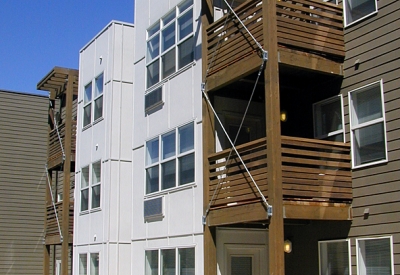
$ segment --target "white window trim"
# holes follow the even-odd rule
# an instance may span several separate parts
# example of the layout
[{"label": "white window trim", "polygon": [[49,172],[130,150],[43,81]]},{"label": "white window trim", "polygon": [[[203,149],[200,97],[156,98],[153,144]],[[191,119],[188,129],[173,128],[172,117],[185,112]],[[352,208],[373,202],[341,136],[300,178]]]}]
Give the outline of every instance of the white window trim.
[{"label": "white window trim", "polygon": [[[177,5],[165,14],[147,29],[146,34],[146,48],[145,64],[146,69],[145,78],[146,85],[145,83],[146,90],[151,89],[155,87],[160,83],[170,79],[177,75],[181,71],[185,70],[189,67],[195,62],[195,58],[190,62],[181,68],[178,68],[179,62],[179,46],[189,39],[194,37],[194,25],[195,1],[185,10],[183,12],[179,12],[179,6],[187,0],[183,0]],[[191,33],[180,39],[178,37],[178,20],[190,11],[192,9],[192,23],[193,25]],[[175,50],[175,71],[169,75],[165,77],[162,76],[162,57],[166,55],[170,50]],[[174,32],[175,36],[175,40],[173,45],[163,51],[162,50],[162,32],[173,23],[175,24],[175,28]],[[147,69],[150,64],[157,62],[158,59],[159,65],[159,78],[158,82],[150,86],[147,86],[148,69]],[[159,35],[159,49],[158,53],[151,61],[147,59],[147,54],[148,42],[158,35]],[[165,25],[163,24],[163,20],[175,12],[175,17]],[[147,31],[158,25],[159,27],[158,31],[149,36]],[[193,44],[193,55],[195,55],[195,50],[194,48],[195,44]]]},{"label": "white window trim", "polygon": [[[86,83],[87,84],[83,86],[84,93],[87,93],[86,92],[86,87],[91,86],[91,100],[85,103],[84,97],[83,99],[82,126],[82,130],[89,128],[93,125],[102,120],[104,115],[104,99],[105,81],[104,77],[105,77],[104,71],[94,77],[90,82]],[[95,103],[98,98],[103,97],[102,107],[103,109],[102,114],[99,118],[95,119],[94,118],[95,113],[94,115]],[[96,88],[96,83],[97,79],[101,76],[103,76],[103,92],[95,97],[97,86]],[[84,125],[84,110],[88,105],[92,105],[90,107],[90,121],[88,124]],[[84,95],[85,98],[85,94]]]},{"label": "white window trim", "polygon": [[[81,177],[80,176],[79,197],[79,206],[80,214],[87,214],[92,212],[96,212],[101,210],[102,202],[103,201],[101,198],[103,193],[102,189],[103,167],[101,159],[93,162],[88,165],[83,166],[80,171]],[[99,207],[92,208],[92,188],[96,186],[100,186],[100,203]],[[97,164],[95,163],[100,163],[100,181],[93,184],[92,182],[93,176],[93,164]],[[82,187],[82,169],[88,167],[89,167],[89,179],[88,186],[83,188]],[[81,210],[82,196],[82,190],[85,190],[83,189],[88,189],[88,209],[86,210]]]},{"label": "white window trim", "polygon": [[[316,129],[315,129],[314,130],[314,138],[319,139],[324,139],[328,137],[340,134],[344,135],[343,136],[343,141],[345,144],[346,140],[345,136],[344,117],[343,98],[342,94],[339,94],[339,95],[326,99],[320,101],[313,104],[313,119],[315,120],[316,117],[316,113],[315,106],[319,105],[318,104],[331,102],[335,101],[337,98],[338,97],[340,98],[341,114],[342,125],[342,129],[331,132],[327,133],[329,134],[318,136],[316,136]],[[315,122],[315,121],[314,122],[314,128],[315,128]]]},{"label": "white window trim", "polygon": [[[356,89],[349,91],[348,96],[349,115],[350,127],[350,133],[352,161],[352,169],[361,168],[374,165],[388,162],[387,138],[386,127],[386,116],[384,100],[383,80],[381,80],[368,84]],[[354,130],[355,130],[378,123],[383,122],[384,143],[385,147],[385,157],[384,159],[363,164],[356,165],[354,155],[355,150],[354,139]],[[381,95],[382,113],[382,118],[374,119],[374,120],[362,123],[354,127],[352,121],[352,114],[353,110],[352,99],[351,94],[365,89],[370,86],[377,85],[375,84],[379,83]]]},{"label": "white window trim", "polygon": [[[152,138],[145,141],[144,146],[144,168],[144,198],[147,199],[171,193],[190,188],[196,185],[196,176],[197,172],[196,165],[196,121],[190,121],[190,122],[182,124],[168,131],[163,132],[156,136]],[[194,181],[186,184],[179,185],[179,179],[178,181],[179,173],[179,158],[186,156],[194,153]],[[175,165],[175,173],[176,183],[175,187],[161,189],[161,164],[173,160],[174,158],[176,162]],[[178,153],[179,129],[182,127],[189,125],[189,124],[193,123],[193,149],[182,153]],[[162,146],[161,144],[163,135],[170,133],[174,131],[175,133],[175,156],[167,158],[162,160]],[[157,166],[159,170],[159,190],[155,192],[146,193],[146,187],[147,181],[146,170],[151,167],[154,167]],[[147,159],[146,155],[147,153],[147,142],[155,139],[158,138],[158,153],[159,159],[156,163],[148,164],[146,163]]]},{"label": "white window trim", "polygon": [[394,264],[393,245],[393,236],[378,236],[374,237],[358,238],[356,238],[356,258],[357,270],[357,274],[361,274],[360,271],[359,261],[360,256],[360,252],[359,241],[372,240],[380,239],[384,239],[386,238],[390,239],[390,243],[391,269],[391,274],[394,275]]},{"label": "white window trim", "polygon": [[180,263],[179,262],[179,249],[193,249],[194,251],[194,266],[195,274],[197,273],[196,270],[196,263],[197,265],[196,256],[196,245],[188,245],[184,246],[164,246],[155,248],[151,248],[149,247],[144,249],[145,255],[145,262],[146,260],[146,252],[149,251],[157,251],[158,253],[158,270],[160,275],[161,269],[161,251],[164,250],[175,250],[175,274],[180,275],[179,272]]},{"label": "white window trim", "polygon": [[376,9],[375,11],[368,14],[352,22],[348,23],[347,20],[347,15],[346,17],[347,11],[347,1],[350,1],[348,0],[343,0],[343,11],[344,23],[344,27],[346,28],[355,24],[369,17],[373,16],[373,15],[378,13],[378,5],[377,0],[374,0]]},{"label": "white window trim", "polygon": [[78,268],[77,273],[80,274],[80,261],[81,255],[86,255],[86,271],[87,271],[86,275],[90,275],[91,273],[91,263],[92,255],[97,254],[99,259],[99,274],[101,274],[100,262],[100,258],[101,254],[99,251],[94,251],[96,252],[92,252],[78,253]]},{"label": "white window trim", "polygon": [[321,248],[320,244],[323,243],[343,242],[347,242],[348,248],[348,261],[349,271],[349,275],[352,275],[351,257],[351,244],[350,239],[338,239],[336,240],[330,240],[322,241],[318,241],[318,250],[319,270],[319,274],[322,275],[320,272],[321,272]]}]

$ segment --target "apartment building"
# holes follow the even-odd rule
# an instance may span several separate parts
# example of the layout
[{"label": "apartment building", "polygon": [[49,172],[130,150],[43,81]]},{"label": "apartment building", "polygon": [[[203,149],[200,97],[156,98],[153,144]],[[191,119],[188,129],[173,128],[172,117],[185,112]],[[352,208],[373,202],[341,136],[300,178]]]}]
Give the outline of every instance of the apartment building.
[{"label": "apartment building", "polygon": [[4,90],[0,90],[0,190],[0,274],[24,274],[28,275],[41,274],[43,258],[42,248],[43,238],[43,211],[45,188],[46,184],[45,177],[47,114],[48,98],[45,96]]},{"label": "apartment building", "polygon": [[74,245],[74,274],[380,274],[399,274],[399,213],[398,124],[397,104],[399,99],[398,55],[399,1],[349,0],[338,4],[333,1],[301,0],[268,2],[255,0],[227,2],[210,0],[154,1],[136,0],[135,27],[114,21],[81,50],[77,142],[75,226]]},{"label": "apartment building", "polygon": [[203,274],[202,175],[202,127],[201,74],[202,70],[201,47],[201,2],[197,0],[150,1],[140,0],[135,2],[136,7],[135,20],[135,83],[133,105],[133,139],[132,143],[133,165],[133,198],[132,213],[134,224],[132,228],[132,253],[135,259],[132,263],[132,270],[138,274]]},{"label": "apartment building", "polygon": [[400,54],[400,42],[398,34],[400,30],[400,2],[388,0],[386,1],[344,1],[344,9],[346,52],[346,58],[344,62],[344,78],[341,89],[343,95],[346,131],[346,140],[351,143],[352,159],[353,217],[347,240],[350,244],[351,266],[351,274],[400,274],[400,221],[399,217],[400,205],[400,190],[399,181],[400,177],[399,162],[400,158],[399,135],[399,115],[398,108],[400,100],[400,80],[399,76],[400,66],[399,58]]},{"label": "apartment building", "polygon": [[42,257],[43,266],[42,270],[44,275],[64,275],[71,274],[72,259],[73,226],[74,204],[75,170],[77,109],[78,87],[79,82],[77,70],[58,67],[54,67],[37,85],[37,89],[50,92],[47,101],[47,105],[43,110],[48,112],[48,131],[46,140],[47,144],[47,157],[41,164],[45,168],[44,181],[44,203],[45,210],[43,234],[44,241]]},{"label": "apartment building", "polygon": [[112,21],[81,49],[80,53],[78,109],[75,175],[76,186],[75,190],[73,260],[73,274],[131,274],[131,231],[134,226],[132,219],[132,177],[132,129],[133,67],[134,29],[132,24]]}]

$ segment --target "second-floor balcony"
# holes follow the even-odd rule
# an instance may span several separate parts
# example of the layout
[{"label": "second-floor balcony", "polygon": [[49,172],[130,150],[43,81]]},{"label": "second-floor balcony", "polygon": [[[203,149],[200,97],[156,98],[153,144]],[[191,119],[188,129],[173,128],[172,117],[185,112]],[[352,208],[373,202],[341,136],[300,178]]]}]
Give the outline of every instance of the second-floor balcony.
[{"label": "second-floor balcony", "polygon": [[[47,206],[47,214],[45,232],[45,240],[46,244],[61,244],[60,233],[61,232],[64,238],[68,233],[69,237],[69,240],[72,244],[73,226],[74,206],[74,202],[70,200],[68,211],[64,211],[63,205],[62,201],[54,204],[56,205],[51,204]],[[69,223],[69,228],[68,232],[62,232],[63,215],[68,215]],[[55,210],[54,208],[55,205]]]},{"label": "second-floor balcony", "polygon": [[[63,160],[63,153],[65,153],[66,144],[65,143],[65,123],[63,123],[58,126],[58,130],[55,128],[49,132],[48,143],[48,169],[51,169],[58,165],[62,164]],[[76,121],[72,122],[71,146],[71,160],[75,159],[76,135]]]},{"label": "second-floor balcony", "polygon": [[[344,59],[343,12],[340,6],[318,0],[278,0],[276,5],[277,15],[277,38],[280,56],[280,62],[284,64],[306,67],[310,69],[319,69],[324,70],[328,73],[341,73],[341,64]],[[262,61],[262,53],[255,40],[262,46],[264,45],[263,36],[263,25],[267,19],[263,17],[262,4],[261,0],[249,0],[236,8],[235,12],[240,19],[240,21],[231,12],[210,25],[206,30],[207,40],[205,44],[207,48],[207,55],[205,59],[208,69],[206,77],[210,78],[215,77],[217,82],[222,82],[217,78],[225,77],[228,73],[233,78],[242,76],[252,72],[258,68]],[[219,83],[209,83],[209,90],[217,87]],[[243,23],[249,32],[248,33],[239,21]],[[322,61],[329,63],[317,64]],[[228,67],[230,71],[224,71]],[[313,60],[309,61],[311,56]]]},{"label": "second-floor balcony", "polygon": [[[282,183],[283,199],[286,218],[304,219],[329,219],[338,220],[350,218],[350,207],[352,200],[352,185],[350,155],[350,145],[345,143],[295,137],[281,136],[282,154]],[[237,150],[259,189],[256,187],[236,153],[228,149],[209,155],[209,179],[204,181],[208,186],[208,192],[210,203],[210,214],[207,221],[211,225],[220,225],[239,222],[248,222],[255,221],[260,217],[267,217],[266,212],[259,190],[268,199],[267,147],[266,137],[237,146]],[[302,210],[305,213],[299,214]],[[257,215],[257,211],[262,215]]]}]

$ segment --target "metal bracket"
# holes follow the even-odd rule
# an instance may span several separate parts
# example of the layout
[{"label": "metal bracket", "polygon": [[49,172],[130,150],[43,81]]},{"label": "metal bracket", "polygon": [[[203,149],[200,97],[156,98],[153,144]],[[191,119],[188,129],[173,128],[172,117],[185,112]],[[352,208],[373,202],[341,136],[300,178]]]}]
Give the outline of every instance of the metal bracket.
[{"label": "metal bracket", "polygon": [[205,225],[206,225],[206,216],[202,216],[202,224]]},{"label": "metal bracket", "polygon": [[273,213],[272,209],[272,205],[268,205],[267,208],[267,213],[268,217],[271,217]]},{"label": "metal bracket", "polygon": [[204,92],[205,88],[205,82],[202,82],[201,85],[201,91]]},{"label": "metal bracket", "polygon": [[267,61],[268,59],[268,51],[264,50],[263,51],[262,53],[263,61]]}]

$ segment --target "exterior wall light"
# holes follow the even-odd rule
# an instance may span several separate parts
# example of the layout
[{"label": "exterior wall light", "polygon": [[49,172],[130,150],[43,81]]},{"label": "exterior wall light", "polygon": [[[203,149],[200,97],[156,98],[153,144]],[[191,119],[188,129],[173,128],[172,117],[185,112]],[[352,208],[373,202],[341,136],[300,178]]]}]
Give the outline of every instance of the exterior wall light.
[{"label": "exterior wall light", "polygon": [[287,120],[287,112],[284,110],[283,109],[280,113],[280,118],[281,122],[286,122]]},{"label": "exterior wall light", "polygon": [[284,241],[284,252],[287,253],[291,253],[292,249],[292,243],[291,241],[287,239],[287,240]]}]

